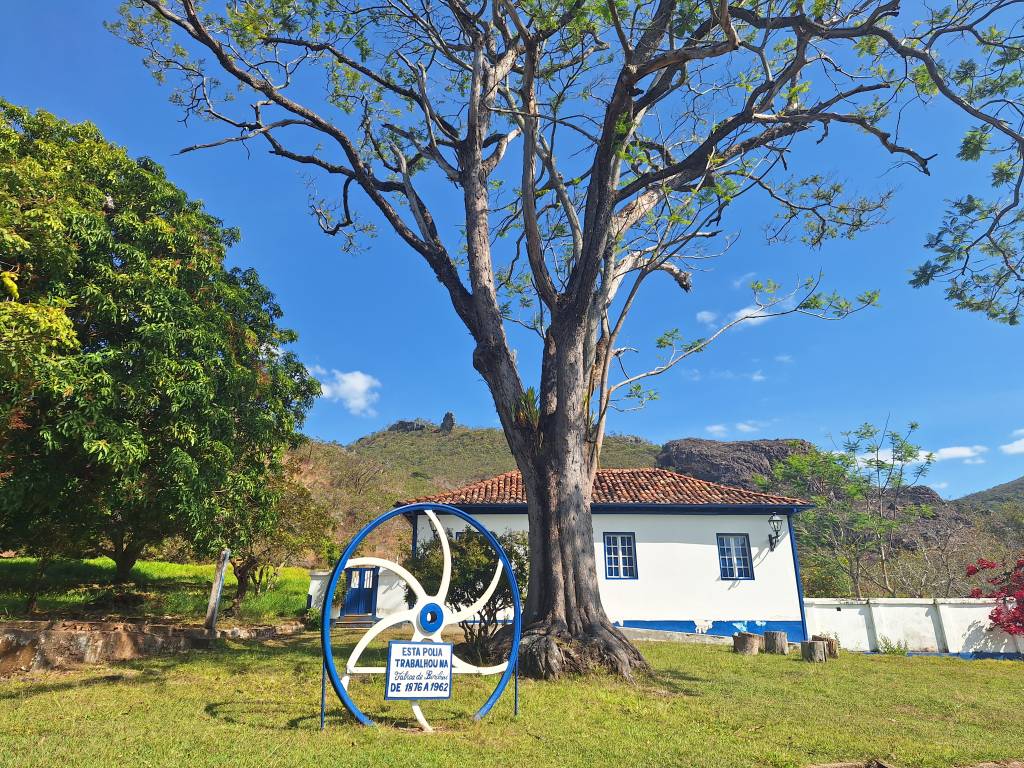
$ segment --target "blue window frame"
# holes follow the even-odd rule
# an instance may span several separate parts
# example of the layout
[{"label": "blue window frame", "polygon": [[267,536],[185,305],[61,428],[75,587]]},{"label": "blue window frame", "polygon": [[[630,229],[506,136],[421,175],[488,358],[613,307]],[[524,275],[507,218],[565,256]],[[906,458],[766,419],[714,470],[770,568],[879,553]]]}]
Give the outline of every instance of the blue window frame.
[{"label": "blue window frame", "polygon": [[754,573],[748,534],[727,534],[717,534],[717,540],[721,579],[726,580],[754,580]]},{"label": "blue window frame", "polygon": [[638,572],[635,539],[634,533],[611,532],[604,534],[605,569],[606,579],[638,579]]}]

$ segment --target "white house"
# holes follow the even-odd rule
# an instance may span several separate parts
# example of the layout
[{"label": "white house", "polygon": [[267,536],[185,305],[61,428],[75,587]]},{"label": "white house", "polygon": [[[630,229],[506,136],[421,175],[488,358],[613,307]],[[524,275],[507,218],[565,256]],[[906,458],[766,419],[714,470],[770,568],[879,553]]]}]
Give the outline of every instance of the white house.
[{"label": "white house", "polygon": [[[809,505],[801,500],[755,492],[701,480],[660,468],[601,469],[596,476],[592,505],[595,553],[598,565],[602,601],[610,619],[624,627],[728,635],[741,631],[784,630],[792,642],[807,638],[797,550],[792,527],[792,516]],[[519,472],[513,472],[415,501],[451,505],[475,517],[494,533],[528,530],[525,495]],[[344,613],[382,615],[403,607],[403,587],[387,574],[370,569],[353,569],[348,575]],[[413,549],[435,534],[423,512],[410,513]],[[454,515],[437,515],[451,536],[457,536],[466,524]]]}]

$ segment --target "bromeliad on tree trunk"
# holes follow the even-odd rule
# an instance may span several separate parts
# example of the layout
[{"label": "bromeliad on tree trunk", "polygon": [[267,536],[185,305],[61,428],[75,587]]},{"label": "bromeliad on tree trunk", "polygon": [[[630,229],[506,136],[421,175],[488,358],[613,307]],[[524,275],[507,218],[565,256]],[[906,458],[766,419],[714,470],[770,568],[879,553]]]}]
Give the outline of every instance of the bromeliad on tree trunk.
[{"label": "bromeliad on tree trunk", "polygon": [[[787,313],[837,319],[877,301],[872,291],[851,300],[819,292],[818,276],[785,291],[769,280],[752,284],[753,303],[708,332],[668,330],[648,358],[618,344],[623,325],[648,279],[661,274],[689,292],[695,265],[727,249],[732,237],[724,218],[736,198],[758,194],[778,205],[779,218],[767,228],[773,241],[800,227],[810,246],[880,223],[889,192],[874,198],[845,194],[841,184],[821,173],[790,175],[794,155],[845,130],[861,136],[864,148],[926,173],[928,158],[900,142],[897,118],[909,120],[906,105],[933,97],[949,100],[979,122],[989,147],[1019,172],[1020,137],[998,112],[1019,104],[1016,80],[993,80],[1002,98],[976,106],[974,80],[1020,64],[1013,0],[963,0],[944,10],[905,15],[896,0],[794,4],[791,0],[684,2],[677,0],[462,3],[277,0],[197,4],[192,0],[127,0],[113,31],[143,50],[155,75],[177,81],[175,99],[187,112],[225,124],[231,135],[185,151],[239,142],[264,142],[270,153],[337,180],[333,201],[314,195],[311,205],[320,227],[350,244],[374,226],[360,215],[357,194],[433,272],[474,341],[473,363],[490,389],[503,429],[525,482],[529,505],[531,567],[522,661],[525,671],[550,677],[600,664],[627,677],[646,667],[641,656],[607,619],[598,592],[590,512],[591,488],[610,410],[637,408],[655,396],[643,382],[674,367],[738,323]],[[537,386],[524,384],[505,330],[511,323],[536,333],[541,359]],[[953,44],[973,65],[953,76],[934,64],[941,50]],[[625,364],[628,352],[643,362],[635,372]],[[941,278],[941,266],[922,277]]]}]

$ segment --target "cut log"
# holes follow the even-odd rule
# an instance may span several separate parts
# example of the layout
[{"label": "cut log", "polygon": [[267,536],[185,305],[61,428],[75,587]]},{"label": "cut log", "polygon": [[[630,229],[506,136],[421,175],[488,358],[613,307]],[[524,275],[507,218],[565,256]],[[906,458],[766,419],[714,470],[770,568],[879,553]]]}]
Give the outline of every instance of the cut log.
[{"label": "cut log", "polygon": [[763,638],[763,645],[765,653],[785,655],[788,653],[788,638],[786,632],[782,631],[765,631]]},{"label": "cut log", "polygon": [[839,657],[840,644],[838,638],[824,635],[812,635],[812,641],[820,641],[826,643],[826,653],[829,658],[834,659]]},{"label": "cut log", "polygon": [[733,635],[733,648],[734,652],[744,655],[755,655],[760,651],[761,645],[761,636],[752,633],[740,632]]},{"label": "cut log", "polygon": [[827,661],[826,643],[822,641],[814,640],[810,641],[805,641],[801,642],[801,653],[804,661],[816,663],[823,663]]}]

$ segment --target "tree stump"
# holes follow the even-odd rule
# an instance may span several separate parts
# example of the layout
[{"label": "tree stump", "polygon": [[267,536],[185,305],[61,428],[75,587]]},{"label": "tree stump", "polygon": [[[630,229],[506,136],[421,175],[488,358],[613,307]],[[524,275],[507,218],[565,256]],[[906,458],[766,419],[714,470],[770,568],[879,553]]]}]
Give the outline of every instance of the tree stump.
[{"label": "tree stump", "polygon": [[741,632],[733,635],[733,648],[734,652],[744,655],[757,655],[761,646],[761,636],[751,633]]},{"label": "tree stump", "polygon": [[816,663],[823,663],[827,661],[826,643],[818,640],[806,641],[801,642],[801,653],[804,661]]},{"label": "tree stump", "polygon": [[765,631],[763,638],[763,645],[765,653],[785,655],[788,653],[788,638],[786,632],[782,631]]},{"label": "tree stump", "polygon": [[828,658],[835,659],[839,657],[840,644],[838,638],[826,636],[827,635],[812,635],[812,641],[820,641],[825,643],[826,647],[826,654]]}]

